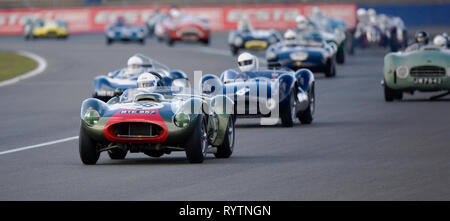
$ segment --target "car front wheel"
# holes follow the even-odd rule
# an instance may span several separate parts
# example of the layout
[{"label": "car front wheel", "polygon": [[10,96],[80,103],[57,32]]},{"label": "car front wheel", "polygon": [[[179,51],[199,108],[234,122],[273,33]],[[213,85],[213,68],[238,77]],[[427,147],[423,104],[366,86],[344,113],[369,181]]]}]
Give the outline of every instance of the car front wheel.
[{"label": "car front wheel", "polygon": [[89,165],[94,165],[98,161],[100,154],[97,150],[95,141],[91,139],[87,133],[83,128],[81,125],[80,129],[79,138],[79,152],[81,160],[84,164]]},{"label": "car front wheel", "polygon": [[198,116],[197,124],[192,134],[188,140],[185,147],[186,156],[189,162],[192,163],[202,163],[204,159],[206,156],[208,146],[207,127],[206,123],[207,123],[205,118],[202,114]]}]

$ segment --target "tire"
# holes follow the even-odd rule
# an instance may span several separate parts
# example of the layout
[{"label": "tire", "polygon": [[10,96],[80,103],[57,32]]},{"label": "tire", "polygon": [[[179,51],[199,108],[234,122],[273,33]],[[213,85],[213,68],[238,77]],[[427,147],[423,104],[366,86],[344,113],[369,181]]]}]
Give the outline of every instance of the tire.
[{"label": "tire", "polygon": [[146,41],[145,42],[145,38],[141,38],[143,39],[139,39],[139,43],[142,45],[145,45]]},{"label": "tire", "polygon": [[202,43],[205,45],[209,45],[210,43],[210,39],[208,38],[209,39],[202,40]]},{"label": "tire", "polygon": [[238,53],[239,52],[239,48],[235,46],[231,46],[231,52],[233,56],[236,56]]},{"label": "tire", "polygon": [[388,86],[384,85],[384,97],[386,102],[392,102],[395,98],[395,91],[389,88]]},{"label": "tire", "polygon": [[224,140],[221,145],[217,147],[217,152],[214,154],[216,158],[228,158],[232,155],[235,143],[235,132],[234,121],[232,116],[229,117],[229,118]]},{"label": "tire", "polygon": [[111,45],[113,41],[112,39],[108,38],[106,40],[106,44],[109,45]]},{"label": "tire", "polygon": [[199,118],[192,134],[188,139],[188,140],[185,146],[186,157],[190,163],[202,163],[204,159],[206,156],[208,145],[206,118],[202,115],[198,115]]},{"label": "tire", "polygon": [[344,64],[345,62],[345,50],[343,47],[340,49],[338,49],[336,57],[336,62],[339,64]]},{"label": "tire", "polygon": [[168,37],[167,40],[167,45],[169,46],[173,46],[174,44],[174,40],[172,38]]},{"label": "tire", "polygon": [[403,92],[399,91],[395,92],[394,98],[397,100],[402,100],[403,96]]},{"label": "tire", "polygon": [[110,158],[114,160],[121,160],[125,158],[127,154],[127,153],[128,152],[121,149],[117,148],[115,149],[111,149],[107,151]]},{"label": "tire", "polygon": [[325,77],[329,78],[331,77],[335,77],[336,73],[335,65],[332,59],[329,59],[328,63],[327,61],[327,66],[325,70]]},{"label": "tire", "polygon": [[280,108],[280,114],[281,122],[283,127],[293,127],[293,126],[295,119],[295,113],[296,99],[295,95],[294,90],[292,90],[289,96],[289,106],[287,107],[285,107],[281,110]]},{"label": "tire", "polygon": [[313,120],[313,116],[315,111],[315,87],[314,83],[313,83],[308,91],[309,104],[308,105],[307,109],[299,114],[298,118],[301,123],[304,124],[311,124]]},{"label": "tire", "polygon": [[80,129],[79,138],[79,152],[81,160],[84,164],[88,165],[92,165],[96,164],[99,158],[100,154],[96,149],[96,145],[94,141],[89,137],[87,133],[83,128],[81,125]]}]

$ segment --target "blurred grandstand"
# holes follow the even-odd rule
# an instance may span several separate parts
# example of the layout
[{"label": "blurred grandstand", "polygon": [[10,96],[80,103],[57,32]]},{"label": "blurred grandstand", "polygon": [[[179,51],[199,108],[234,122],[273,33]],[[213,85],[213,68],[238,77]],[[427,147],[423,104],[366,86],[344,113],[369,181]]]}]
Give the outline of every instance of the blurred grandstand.
[{"label": "blurred grandstand", "polygon": [[13,8],[47,8],[93,6],[123,6],[146,5],[178,5],[182,6],[215,5],[241,5],[248,4],[287,4],[310,3],[352,2],[357,4],[370,5],[402,4],[433,3],[448,3],[448,0],[396,0],[395,2],[387,0],[277,0],[232,0],[228,1],[218,0],[0,0],[0,8],[4,9]]}]

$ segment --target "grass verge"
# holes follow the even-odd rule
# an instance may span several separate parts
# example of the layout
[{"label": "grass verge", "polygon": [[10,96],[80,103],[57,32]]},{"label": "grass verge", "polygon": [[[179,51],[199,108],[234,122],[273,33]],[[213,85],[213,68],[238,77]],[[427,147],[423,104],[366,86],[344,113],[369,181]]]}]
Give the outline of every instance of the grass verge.
[{"label": "grass verge", "polygon": [[32,59],[22,55],[17,54],[12,52],[0,51],[0,81],[2,81],[7,80],[26,73],[34,69],[38,66],[37,62]]}]

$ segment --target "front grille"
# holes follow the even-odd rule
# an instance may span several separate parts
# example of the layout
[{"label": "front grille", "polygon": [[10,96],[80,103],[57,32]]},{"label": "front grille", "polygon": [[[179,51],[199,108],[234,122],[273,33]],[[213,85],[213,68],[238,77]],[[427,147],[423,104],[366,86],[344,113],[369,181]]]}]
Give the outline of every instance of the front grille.
[{"label": "front grille", "polygon": [[126,137],[137,138],[154,137],[159,136],[162,132],[162,128],[159,126],[155,124],[150,123],[134,122],[126,122],[122,123],[118,123],[113,126],[114,135],[118,137]]},{"label": "front grille", "polygon": [[411,76],[444,76],[445,74],[445,69],[441,67],[435,66],[419,66],[417,67],[411,68],[410,73]]}]

